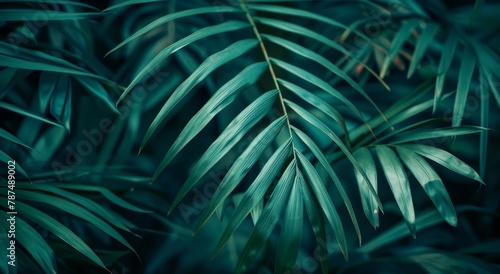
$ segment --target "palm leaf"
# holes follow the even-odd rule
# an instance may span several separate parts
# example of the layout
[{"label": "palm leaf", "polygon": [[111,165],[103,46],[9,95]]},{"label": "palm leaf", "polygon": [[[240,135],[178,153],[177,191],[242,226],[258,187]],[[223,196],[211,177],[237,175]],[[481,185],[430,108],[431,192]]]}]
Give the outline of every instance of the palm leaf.
[{"label": "palm leaf", "polygon": [[250,24],[238,21],[230,21],[215,26],[211,26],[203,28],[180,40],[167,47],[157,54],[134,78],[120,97],[117,102],[118,105],[134,87],[152,70],[157,66],[164,60],[169,56],[177,51],[190,44],[196,41],[206,37],[222,33],[239,30],[250,26]]},{"label": "palm leaf", "polygon": [[229,170],[214,194],[208,206],[202,215],[198,224],[195,229],[195,233],[205,224],[218,206],[222,206],[224,200],[237,186],[238,182],[241,182],[248,172],[278,135],[285,123],[287,117],[283,116],[273,122],[256,137],[252,141],[234,163]]},{"label": "palm leaf", "polygon": [[370,188],[367,187],[367,184],[371,184],[374,190],[377,192],[377,170],[372,156],[368,148],[362,148],[357,150],[353,155],[360,164],[370,181],[366,182],[361,174],[355,169],[354,169],[361,197],[362,204],[365,215],[371,224],[374,228],[378,228],[379,224],[379,209],[377,203],[376,197],[370,192]]},{"label": "palm leaf", "polygon": [[244,273],[250,262],[252,262],[258,251],[263,245],[263,244],[269,237],[274,227],[279,220],[280,214],[286,203],[286,199],[291,191],[294,183],[294,177],[296,177],[296,162],[292,161],[284,172],[275,189],[268,203],[264,209],[261,216],[253,229],[249,238],[243,250],[235,270],[235,273]]},{"label": "palm leaf", "polygon": [[305,180],[301,173],[297,172],[290,194],[284,217],[284,227],[281,233],[277,250],[277,256],[275,268],[275,273],[283,273],[286,271],[292,270],[297,259],[301,244],[303,223],[303,207],[302,188],[305,187]]},{"label": "palm leaf", "polygon": [[384,171],[387,180],[394,196],[397,204],[413,237],[415,237],[416,230],[415,227],[415,214],[413,206],[413,202],[408,179],[401,163],[395,153],[388,146],[376,146],[376,151],[380,162]]},{"label": "palm leaf", "polygon": [[467,96],[471,82],[474,69],[475,68],[476,58],[473,51],[468,46],[464,51],[463,58],[461,62],[460,72],[459,77],[457,91],[456,95],[455,104],[453,108],[453,118],[452,122],[453,126],[458,126],[461,124],[463,115],[464,113]]},{"label": "palm leaf", "polygon": [[237,228],[243,221],[244,219],[250,212],[264,197],[266,191],[267,191],[273,180],[278,174],[290,153],[291,143],[291,138],[289,141],[282,144],[271,157],[262,168],[259,174],[245,193],[230,219],[228,224],[219,240],[214,252],[213,257],[217,255]]},{"label": "palm leaf", "polygon": [[346,240],[342,223],[338,214],[333,204],[331,199],[328,195],[325,187],[323,184],[321,179],[316,170],[313,166],[305,156],[299,152],[295,152],[304,170],[310,186],[315,196],[327,219],[333,230],[341,251],[347,261],[348,257]]},{"label": "palm leaf", "polygon": [[[191,174],[184,184],[172,203],[169,212],[171,212],[188,192],[226,153],[271,109],[278,92],[274,90],[266,93],[261,96],[246,108],[235,118],[233,120],[207,150],[193,168]],[[153,176],[153,181],[157,177],[163,168],[159,167]]]},{"label": "palm leaf", "polygon": [[[53,218],[49,216],[41,211],[23,203],[18,201],[16,205],[17,210],[21,213],[27,218],[35,222],[55,235],[78,251],[102,268],[106,269],[105,265],[101,260],[89,246],[80,238],[69,229]],[[4,204],[8,204],[4,198],[0,198]]]},{"label": "palm leaf", "polygon": [[397,151],[406,167],[411,171],[435,205],[439,212],[448,223],[453,226],[457,226],[457,217],[453,205],[444,185],[440,178],[431,166],[427,164],[427,162],[414,152],[404,147],[397,147]]}]

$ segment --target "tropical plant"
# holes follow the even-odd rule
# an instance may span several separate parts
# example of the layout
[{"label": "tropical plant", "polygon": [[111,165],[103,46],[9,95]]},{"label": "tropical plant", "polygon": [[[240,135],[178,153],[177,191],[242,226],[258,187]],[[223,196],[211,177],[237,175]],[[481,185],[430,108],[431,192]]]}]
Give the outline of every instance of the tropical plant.
[{"label": "tropical plant", "polygon": [[[498,108],[490,109],[490,95],[500,107],[498,88],[499,73],[497,4],[481,1],[462,6],[440,1],[283,1],[279,0],[191,1],[134,0],[91,3],[52,1],[2,1],[1,26],[6,34],[0,42],[1,94],[2,121],[0,159],[6,163],[15,159],[20,174],[15,188],[20,259],[22,271],[67,272],[84,260],[87,270],[132,265],[119,259],[128,254],[110,243],[111,238],[135,253],[130,241],[117,231],[139,231],[162,238],[171,249],[176,244],[172,234],[182,238],[193,214],[200,216],[193,228],[193,235],[206,229],[220,232],[213,246],[212,259],[222,252],[229,252],[231,260],[213,272],[266,271],[272,265],[275,273],[346,271],[363,271],[364,267],[382,267],[395,262],[400,270],[417,266],[420,272],[441,273],[435,260],[445,261],[448,268],[463,271],[498,271],[490,243],[474,243],[456,253],[431,247],[400,247],[400,252],[376,258],[371,255],[397,241],[444,221],[454,227],[465,212],[494,215],[499,203],[485,207],[472,201],[454,208],[451,181],[477,181],[480,189],[495,173],[489,169],[500,159],[487,151],[499,147],[496,141],[487,141],[499,124]],[[144,251],[150,259],[142,271],[157,274],[187,248],[188,244],[158,256],[168,248]],[[368,223],[377,229],[388,214],[397,216],[391,228],[378,235],[370,231],[367,244],[361,242]],[[8,204],[8,184],[4,176],[0,201],[2,208]],[[479,174],[467,163],[462,158],[479,159]],[[217,180],[214,192],[207,192],[207,177]],[[198,265],[177,266],[177,272],[194,271]],[[190,199],[207,201],[200,208],[187,205]],[[340,256],[347,260],[352,249],[354,263],[340,263]],[[299,264],[309,259],[317,265],[314,269]],[[105,239],[102,244],[88,245],[87,240]],[[479,253],[491,256],[480,261],[472,255]],[[129,212],[146,213],[144,217],[126,216]],[[276,259],[265,260],[262,249]],[[221,223],[212,223],[215,214]]]}]

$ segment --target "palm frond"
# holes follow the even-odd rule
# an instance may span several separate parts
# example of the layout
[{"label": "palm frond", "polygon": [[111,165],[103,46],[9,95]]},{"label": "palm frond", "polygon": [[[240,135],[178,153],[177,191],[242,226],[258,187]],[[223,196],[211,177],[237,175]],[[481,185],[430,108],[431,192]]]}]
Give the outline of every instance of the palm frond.
[{"label": "palm frond", "polygon": [[[109,54],[169,22],[182,18],[186,20],[200,14],[231,13],[231,19],[221,23],[207,23],[162,49],[141,67],[119,99],[118,104],[143,80],[154,67],[175,56],[191,64],[191,72],[174,90],[149,126],[140,147],[142,152],[166,118],[172,116],[181,103],[186,101],[204,81],[213,86],[218,71],[243,59],[243,68],[224,76],[220,88],[212,87],[214,91],[208,100],[190,119],[168,150],[152,176],[151,182],[155,181],[180,153],[223,111],[242,101],[244,106],[194,164],[187,179],[170,205],[169,215],[206,174],[216,166],[243,138],[258,130],[263,130],[254,136],[231,165],[194,229],[196,234],[216,212],[221,218],[226,199],[237,189],[243,187],[250,171],[261,161],[266,164],[259,166],[258,176],[246,188],[215,249],[214,256],[218,254],[245,217],[260,205],[264,204],[236,267],[237,274],[247,270],[264,242],[268,239],[283,212],[285,225],[278,246],[278,258],[275,270],[279,272],[293,268],[302,236],[303,211],[305,207],[319,247],[325,236],[325,221],[332,228],[340,248],[346,259],[348,246],[344,226],[325,185],[332,181],[350,216],[360,243],[361,231],[348,195],[332,164],[339,159],[348,159],[354,170],[365,215],[374,227],[378,227],[379,212],[384,209],[378,195],[377,169],[370,151],[373,147],[408,228],[414,236],[417,230],[409,179],[404,167],[410,170],[448,223],[456,225],[456,215],[443,183],[435,171],[421,156],[432,160],[465,176],[482,182],[479,176],[462,161],[441,149],[427,146],[406,144],[425,139],[450,137],[486,131],[484,127],[460,126],[460,122],[454,122],[451,128],[427,129],[443,119],[432,119],[414,123],[406,123],[414,116],[432,107],[436,110],[440,99],[451,97],[443,87],[452,63],[456,57],[455,48],[462,45],[461,35],[451,31],[445,43],[433,41],[435,37],[442,38],[444,30],[441,22],[433,22],[418,3],[403,2],[406,17],[400,23],[387,48],[381,47],[375,40],[353,27],[314,12],[281,6],[278,1],[240,1],[238,6],[204,7],[182,10],[160,17],[126,37]],[[438,44],[443,53],[434,77],[385,112],[372,100],[360,81],[353,76],[349,66],[341,66],[332,59],[343,58],[365,70],[388,90],[384,80],[406,46],[417,41],[406,76],[413,77]],[[310,27],[312,22],[360,37],[383,54],[380,73],[375,73],[364,56]],[[453,117],[461,121],[466,96],[471,85],[476,57],[473,48],[466,45],[458,84]],[[224,49],[214,53],[200,52],[197,45],[206,37],[231,34],[235,36]],[[372,106],[374,111],[360,110],[349,94],[352,90]],[[110,12],[129,5],[156,1],[128,1],[105,10]],[[420,98],[429,91],[435,82],[435,97],[420,103]],[[205,60],[199,65],[185,51],[196,51]],[[325,46],[327,54],[314,51],[315,45]],[[333,75],[342,81],[331,81],[321,75]],[[275,51],[275,46],[286,49],[285,55]],[[337,89],[330,83],[348,84]],[[322,260],[322,271],[327,273],[327,264]],[[308,66],[322,68],[318,70],[309,70]],[[326,180],[319,175],[326,170]],[[326,254],[325,248],[319,248],[322,255]],[[266,200],[265,193],[270,193],[270,198]],[[418,39],[413,38],[420,31]],[[250,56],[256,53],[261,57]]]}]

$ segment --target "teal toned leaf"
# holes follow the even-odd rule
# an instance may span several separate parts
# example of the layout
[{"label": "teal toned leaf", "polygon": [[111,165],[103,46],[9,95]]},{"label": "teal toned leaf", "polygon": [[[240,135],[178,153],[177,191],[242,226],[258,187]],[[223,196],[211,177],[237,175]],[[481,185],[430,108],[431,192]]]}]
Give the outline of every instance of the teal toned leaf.
[{"label": "teal toned leaf", "polygon": [[360,195],[364,213],[367,218],[376,230],[379,226],[379,211],[376,199],[370,191],[366,184],[371,184],[373,188],[376,192],[378,191],[377,186],[377,171],[373,157],[370,152],[368,148],[362,147],[356,151],[353,155],[363,169],[367,176],[369,177],[370,181],[366,182],[359,172],[355,169],[354,169],[356,180],[358,184]]},{"label": "teal toned leaf", "polygon": [[67,61],[42,52],[20,47],[13,48],[10,44],[4,42],[0,42],[0,66],[30,70],[35,70],[55,72],[89,77],[95,79],[112,84],[109,80],[99,75],[87,71]]},{"label": "teal toned leaf", "polygon": [[222,206],[224,200],[238,185],[269,146],[275,139],[283,127],[287,119],[286,115],[276,119],[276,120],[263,130],[260,134],[256,136],[248,146],[236,160],[228,171],[224,178],[215,192],[209,204],[205,209],[201,217],[199,222],[194,231],[195,234],[208,220],[213,214],[215,210],[218,206]]},{"label": "teal toned leaf", "polygon": [[[489,99],[490,95],[488,94],[487,85],[486,81],[487,81],[486,77],[484,74],[483,70],[480,70],[480,81],[479,86],[480,90],[481,106],[481,121],[480,123],[482,128],[487,128],[489,123]],[[490,133],[486,130],[480,132],[480,175],[484,178],[486,167],[487,156],[488,148],[488,135]]]},{"label": "teal toned leaf", "polygon": [[307,102],[311,105],[317,108],[338,123],[346,136],[347,141],[349,142],[348,131],[344,120],[340,113],[336,110],[329,104],[324,101],[313,93],[306,90],[292,83],[278,78],[278,82],[281,86],[286,88],[291,91],[302,99]]},{"label": "teal toned leaf", "polygon": [[[227,6],[209,6],[211,7],[206,7],[191,9],[170,14],[160,18],[150,23],[133,34],[109,51],[106,55],[108,55],[141,36],[170,21],[184,17],[202,14],[209,13],[232,12],[241,12],[241,10],[233,7]],[[128,5],[133,4],[132,2],[137,2],[137,0],[130,1],[124,2],[108,8],[102,12],[105,12]],[[151,0],[146,1],[151,2]]]},{"label": "teal toned leaf", "polygon": [[465,108],[469,89],[476,62],[476,58],[472,49],[468,47],[466,47],[461,61],[460,72],[458,80],[458,84],[454,107],[453,106],[453,111],[452,126],[458,126],[461,124],[464,113]]},{"label": "teal toned leaf", "polygon": [[392,141],[391,140],[391,144],[397,144],[425,139],[431,139],[438,138],[451,137],[461,135],[477,133],[482,132],[488,130],[482,127],[472,126],[457,126],[459,127],[438,128],[427,130],[421,130],[414,132],[408,132],[406,136],[399,137]]},{"label": "teal toned leaf", "polygon": [[394,151],[392,151],[389,147],[380,145],[375,147],[379,160],[384,171],[385,175],[399,208],[412,235],[416,238],[415,219],[415,215],[409,181],[402,165]]},{"label": "teal toned leaf", "polygon": [[27,189],[31,191],[43,191],[55,194],[70,200],[71,201],[84,207],[97,216],[99,216],[105,220],[109,223],[127,232],[131,232],[123,223],[107,210],[97,203],[85,197],[86,196],[76,194],[51,185],[41,184],[27,184],[18,187],[20,188]]},{"label": "teal toned leaf", "polygon": [[380,72],[380,78],[384,78],[388,70],[389,66],[398,55],[400,52],[404,44],[408,39],[411,34],[412,30],[417,27],[420,21],[419,19],[410,19],[403,22],[401,26],[391,42],[391,47],[389,50],[389,55],[385,59]]},{"label": "teal toned leaf", "polygon": [[[169,210],[170,213],[198,181],[225,155],[252,127],[270,111],[278,93],[277,89],[265,93],[258,98],[247,107],[235,118],[233,120],[205,152],[192,169],[190,176],[188,178],[174,199]],[[159,166],[152,179],[153,182],[162,170]]]},{"label": "teal toned leaf", "polygon": [[301,173],[297,172],[290,195],[287,208],[285,212],[284,225],[280,235],[277,251],[275,269],[274,273],[284,273],[287,271],[291,271],[295,265],[301,245],[303,222],[303,205],[302,188],[305,187],[305,182]]},{"label": "teal toned leaf", "polygon": [[304,170],[310,186],[318,203],[322,209],[327,219],[333,230],[341,251],[345,259],[348,260],[347,245],[343,227],[342,222],[339,216],[331,199],[328,194],[328,192],[316,170],[306,157],[296,150],[295,152]]},{"label": "teal toned leaf", "polygon": [[278,182],[269,201],[265,207],[257,223],[253,229],[245,246],[235,269],[235,273],[244,273],[247,269],[249,264],[253,261],[256,256],[258,251],[264,246],[271,233],[279,219],[293,186],[294,178],[296,175],[296,163],[294,159],[289,165]]},{"label": "teal toned leaf", "polygon": [[414,152],[403,147],[397,147],[397,151],[403,162],[419,182],[440,213],[446,221],[448,223],[453,226],[457,226],[457,217],[451,200],[443,183],[438,175],[434,170],[427,162]]},{"label": "teal toned leaf", "polygon": [[483,184],[484,182],[474,169],[469,166],[465,163],[453,155],[448,152],[438,148],[430,146],[414,144],[409,144],[403,146],[437,163],[442,166],[447,168],[461,175],[475,180]]},{"label": "teal toned leaf", "polygon": [[312,139],[303,132],[296,128],[292,126],[293,131],[304,143],[311,151],[319,161],[323,167],[327,172],[334,183],[347,209],[352,221],[356,231],[360,243],[361,245],[361,234],[357,220],[349,198],[342,185],[337,175],[329,163],[321,150],[315,143]]},{"label": "teal toned leaf", "polygon": [[454,56],[456,47],[458,42],[458,37],[451,31],[444,45],[438,68],[437,74],[436,85],[435,83],[434,105],[433,112],[435,112],[438,103],[441,96],[443,92],[443,88],[446,77],[446,75],[451,64]]},{"label": "teal toned leaf", "polygon": [[262,37],[270,41],[287,49],[296,54],[314,61],[320,64],[331,71],[333,73],[344,80],[356,90],[376,108],[378,112],[382,114],[382,113],[377,106],[359,84],[355,81],[346,73],[341,69],[322,56],[298,44],[292,42],[288,40],[280,38],[276,36],[265,34],[263,34]]},{"label": "teal toned leaf", "polygon": [[38,192],[30,191],[17,190],[16,193],[17,197],[21,198],[21,199],[33,201],[50,205],[63,211],[80,218],[88,222],[100,230],[124,245],[135,253],[135,251],[129,243],[113,228],[108,224],[101,219],[84,208],[68,200],[51,195],[43,194]]},{"label": "teal toned leaf", "polygon": [[[410,232],[407,228],[407,223],[400,223],[383,232],[379,235],[362,246],[356,251],[366,253],[371,253],[384,247],[392,243],[402,239],[408,236]],[[435,210],[434,209],[421,213],[416,219],[416,232],[440,223],[443,221],[442,216]]]},{"label": "teal toned leaf", "polygon": [[118,110],[107,92],[102,85],[98,82],[94,80],[88,79],[84,77],[74,77],[85,89],[87,91],[95,98],[99,101],[111,111],[117,114],[120,114]]},{"label": "teal toned leaf", "polygon": [[[207,103],[193,117],[185,127],[165,157],[164,162],[168,164],[173,157],[197,134],[222,110],[234,100],[241,88],[247,85],[252,84],[259,78],[267,67],[267,63],[263,62],[259,62],[248,66],[220,88],[215,93]],[[227,62],[239,56],[257,44],[255,40],[244,40],[234,44],[222,51],[211,56],[205,61],[181,84],[176,89],[154,119],[145,135],[141,144],[140,151],[142,149],[153,133],[161,123],[175,107],[193,88],[197,84],[207,77],[213,70]]]},{"label": "teal toned leaf", "polygon": [[318,41],[342,53],[351,58],[361,65],[365,69],[378,79],[381,84],[383,84],[386,89],[390,90],[389,86],[367,65],[363,62],[359,60],[354,56],[350,52],[340,45],[332,40],[318,33],[306,28],[299,25],[280,20],[266,18],[260,17],[254,17],[254,20],[260,23],[282,30],[296,34],[309,37],[310,38]]},{"label": "teal toned leaf", "polygon": [[[102,13],[96,12],[67,12],[47,10],[43,10],[45,20],[53,21],[76,20],[86,19],[91,18],[102,16]],[[0,12],[0,21],[18,21],[22,18],[36,18],[41,11],[34,9],[2,9]]]},{"label": "teal toned leaf", "polygon": [[[11,157],[1,150],[0,151],[0,161],[7,163],[10,161],[15,160],[11,158]],[[16,170],[20,170],[18,171],[25,176],[25,177],[29,179],[29,177],[25,170],[21,167],[17,161],[16,162]]]},{"label": "teal toned leaf", "polygon": [[435,23],[427,23],[425,27],[422,31],[415,47],[410,66],[408,70],[408,78],[410,78],[413,74],[420,63],[425,54],[427,49],[431,44],[434,41],[434,37],[439,29],[439,25]]},{"label": "teal toned leaf", "polygon": [[[52,249],[43,238],[40,234],[21,218],[16,218],[16,240],[27,250],[31,256],[38,264],[45,273],[56,273],[56,267],[54,251]],[[6,230],[10,230],[7,226],[7,222],[1,222],[4,226]],[[5,219],[7,219],[9,215],[5,214]]]},{"label": "teal toned leaf", "polygon": [[[37,209],[27,205],[21,202],[17,201],[16,206],[17,210],[24,216],[29,219],[51,232],[65,242],[81,253],[94,262],[99,266],[105,269],[106,268],[102,261],[88,245],[68,228],[53,218],[48,215]],[[6,204],[5,199],[1,198],[0,199]]]},{"label": "teal toned leaf", "polygon": [[323,274],[328,273],[328,262],[329,254],[327,244],[326,231],[323,216],[319,207],[319,206],[313,197],[307,186],[302,187],[304,201],[304,205],[310,221],[311,226],[315,236],[316,244],[319,258],[318,259],[321,265],[321,269]]},{"label": "teal toned leaf", "polygon": [[206,37],[222,33],[239,30],[250,26],[250,24],[238,21],[229,21],[218,25],[206,27],[198,30],[194,32],[188,36],[170,45],[161,51],[144,67],[141,70],[135,77],[120,97],[117,102],[118,105],[134,87],[152,70],[156,67],[163,61],[172,54],[186,46],[194,42]]},{"label": "teal toned leaf", "polygon": [[42,71],[40,75],[39,82],[39,91],[40,105],[40,109],[41,113],[45,113],[50,101],[51,101],[51,97],[58,83],[61,74],[52,72]]},{"label": "teal toned leaf", "polygon": [[147,3],[160,2],[165,1],[163,0],[127,0],[129,1],[124,1],[120,3],[109,7],[102,11],[103,12],[109,12],[109,11],[124,7],[130,6],[131,5]]},{"label": "teal toned leaf", "polygon": [[0,129],[0,137],[5,139],[9,141],[20,145],[25,147],[29,149],[33,149],[31,147],[26,144],[21,140],[7,131],[1,128]]},{"label": "teal toned leaf", "polygon": [[140,213],[151,213],[151,211],[144,210],[135,206],[124,200],[109,190],[103,187],[86,185],[70,184],[62,183],[64,184],[55,184],[54,186],[65,189],[69,189],[74,190],[86,192],[97,192],[99,193],[108,200],[116,205],[128,210]]},{"label": "teal toned leaf", "polygon": [[473,25],[475,22],[479,13],[485,2],[485,0],[475,0],[474,8],[472,13],[470,21],[470,25]]},{"label": "teal toned leaf", "polygon": [[[305,110],[301,107],[294,103],[285,99],[285,103],[301,117],[309,123],[317,128],[321,131],[333,141],[341,150],[353,165],[355,169],[359,171],[367,183],[369,179],[361,168],[359,164],[352,155],[351,153],[336,134],[317,118],[309,112]],[[382,205],[375,190],[373,188],[371,184],[367,184],[370,189],[372,193],[377,199],[378,205],[381,210],[383,210]]]},{"label": "teal toned leaf", "polygon": [[0,101],[0,108],[3,108],[8,110],[36,120],[44,122],[55,126],[62,127],[61,125],[47,119],[36,114],[33,114],[29,112],[22,108],[3,102]]},{"label": "teal toned leaf", "polygon": [[[74,1],[54,0],[44,0],[43,4],[44,3],[48,3],[64,5],[69,5],[82,7],[97,11],[99,10],[96,7],[86,4]],[[0,0],[0,3],[22,3],[20,2],[29,3],[40,3],[39,0]]]},{"label": "teal toned leaf", "polygon": [[280,171],[291,151],[291,138],[287,142],[283,143],[269,159],[262,168],[259,174],[244,194],[241,200],[230,219],[216,247],[212,258],[216,256],[227,242],[230,237],[250,212],[263,199],[266,192],[276,176]]},{"label": "teal toned leaf", "polygon": [[277,59],[271,58],[271,61],[278,66],[284,69],[298,77],[316,86],[321,89],[330,94],[346,105],[363,121],[365,120],[357,108],[342,94],[338,91],[332,87],[326,82],[309,72],[300,68],[285,62]]}]

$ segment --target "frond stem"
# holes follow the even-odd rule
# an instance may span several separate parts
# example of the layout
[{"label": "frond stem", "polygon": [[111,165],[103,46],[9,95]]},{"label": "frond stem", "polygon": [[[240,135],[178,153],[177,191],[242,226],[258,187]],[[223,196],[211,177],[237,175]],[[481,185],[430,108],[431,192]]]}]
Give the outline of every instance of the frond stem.
[{"label": "frond stem", "polygon": [[254,33],[260,44],[261,50],[268,65],[271,76],[273,80],[275,86],[278,91],[279,98],[284,115],[286,115],[286,119],[290,138],[292,138],[292,145],[294,153],[293,152],[294,158],[296,157],[295,152],[295,148],[293,140],[292,129],[290,121],[284,101],[284,98],[281,90],[268,53],[261,36],[257,28],[256,24],[251,15],[245,3],[245,0],[240,0],[240,6],[245,13],[247,18],[249,22],[252,26]]}]

